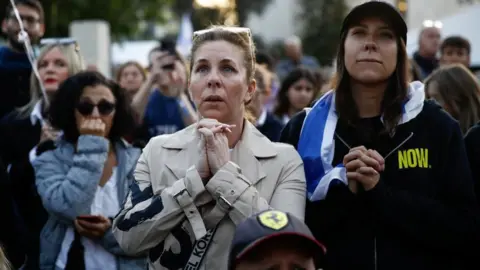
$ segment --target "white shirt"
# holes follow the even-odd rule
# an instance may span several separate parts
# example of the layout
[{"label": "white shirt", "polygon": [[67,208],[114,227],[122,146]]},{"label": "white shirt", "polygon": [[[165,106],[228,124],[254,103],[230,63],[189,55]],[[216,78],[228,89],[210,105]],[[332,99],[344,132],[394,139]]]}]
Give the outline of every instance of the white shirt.
[{"label": "white shirt", "polygon": [[283,121],[281,122],[285,125],[289,122],[290,118],[287,114],[284,114],[281,120]]},{"label": "white shirt", "polygon": [[[30,115],[30,119],[33,127],[37,122],[38,121],[40,121],[43,127],[43,125],[44,121],[41,112],[41,101],[38,101],[34,107]],[[33,162],[36,157],[36,151],[37,147],[35,146],[29,153],[29,159],[31,163]]]},{"label": "white shirt", "polygon": [[[101,215],[107,217],[114,217],[120,210],[120,203],[118,199],[117,187],[117,167],[114,167],[112,175],[103,187],[97,186],[97,190],[91,206],[91,215]],[[117,264],[115,256],[107,251],[100,245],[85,237],[82,237],[82,243],[85,249],[85,254],[84,254],[86,270],[117,270]],[[60,253],[57,258],[56,266],[61,269],[65,269],[68,257],[68,253],[74,238],[74,229],[69,226],[63,240]]]},{"label": "white shirt", "polygon": [[264,108],[262,111],[262,112],[257,120],[256,125],[257,127],[260,126],[264,125],[265,122],[267,117],[267,112]]},{"label": "white shirt", "polygon": [[[30,115],[30,119],[33,127],[39,120],[42,125],[42,127],[45,123],[44,119],[41,112],[41,108],[42,106],[41,101],[38,101],[34,107]],[[34,148],[30,150],[29,155],[29,157],[30,163],[34,163],[33,162],[37,156],[36,154],[37,146],[34,147]],[[59,135],[60,136],[63,132],[60,132]]]}]

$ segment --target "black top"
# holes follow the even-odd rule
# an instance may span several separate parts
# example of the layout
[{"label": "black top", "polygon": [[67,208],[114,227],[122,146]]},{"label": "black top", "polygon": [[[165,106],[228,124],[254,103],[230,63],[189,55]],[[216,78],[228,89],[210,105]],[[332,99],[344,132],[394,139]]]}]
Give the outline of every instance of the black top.
[{"label": "black top", "polygon": [[[38,269],[39,241],[39,234],[48,217],[46,212],[43,207],[41,200],[36,190],[34,170],[29,159],[29,153],[39,142],[41,134],[41,124],[38,120],[35,125],[31,121],[30,117],[23,118],[19,116],[17,112],[13,111],[3,118],[0,122],[0,159],[2,159],[6,167],[9,166],[9,177],[11,181],[11,194],[24,224],[17,224],[27,230],[24,234],[28,244],[24,248],[28,258],[27,269]],[[51,147],[45,145],[38,148],[44,151]]]},{"label": "black top", "polygon": [[18,53],[13,51],[7,47],[0,47],[0,80],[2,84],[0,91],[1,96],[0,101],[0,119],[12,111],[17,107],[20,107],[28,103],[30,99],[29,88],[30,90],[30,82],[31,66],[27,56],[25,53]]},{"label": "black top", "polygon": [[0,158],[0,211],[1,215],[0,230],[0,243],[6,254],[7,258],[16,269],[24,264],[26,253],[25,246],[26,242],[24,237],[25,231],[22,227],[23,222],[18,212],[18,209],[15,203],[12,192],[12,184],[6,172],[6,168]]},{"label": "black top", "polygon": [[476,196],[480,205],[480,123],[478,123],[470,129],[465,136],[465,143],[470,166],[472,173]]},{"label": "black top", "polygon": [[276,116],[269,112],[267,112],[267,115],[265,121],[262,126],[257,126],[256,128],[264,135],[273,142],[278,142],[282,130],[284,126],[281,120],[276,117]]},{"label": "black top", "polygon": [[[434,269],[473,269],[461,267],[465,262],[464,256],[471,253],[478,244],[478,233],[479,227],[477,210],[470,172],[460,129],[457,123],[435,103],[425,102],[422,112],[414,119],[398,127],[393,137],[381,131],[381,123],[378,118],[364,119],[360,125],[369,125],[374,135],[366,136],[364,129],[356,128],[347,125],[340,119],[335,132],[352,147],[364,144],[368,148],[375,149],[384,157],[398,146],[403,145],[385,159],[385,171],[381,173],[381,180],[372,190],[354,194],[343,184],[331,185],[324,201],[307,202],[306,221],[314,235],[327,246],[327,257],[324,269],[390,270],[403,269],[415,270]],[[291,119],[283,131],[280,141],[297,146],[306,112],[301,112]],[[350,149],[337,138],[332,167],[338,165]]]}]

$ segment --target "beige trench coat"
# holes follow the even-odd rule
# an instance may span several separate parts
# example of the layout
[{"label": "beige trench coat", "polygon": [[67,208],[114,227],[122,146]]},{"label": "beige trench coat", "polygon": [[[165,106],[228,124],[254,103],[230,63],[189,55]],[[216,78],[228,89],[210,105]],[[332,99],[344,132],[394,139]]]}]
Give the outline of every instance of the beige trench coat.
[{"label": "beige trench coat", "polygon": [[237,224],[257,212],[271,208],[289,212],[303,220],[305,207],[306,185],[302,160],[294,148],[289,145],[271,142],[256,129],[253,125],[246,121],[241,140],[231,152],[231,161],[223,167],[204,185],[194,166],[198,157],[198,137],[195,124],[174,134],[155,137],[146,146],[138,162],[135,172],[136,183],[132,187],[123,209],[114,221],[114,234],[120,245],[128,254],[148,253],[150,269],[164,269],[173,270],[184,269],[193,251],[193,243],[206,235],[207,231],[218,226],[210,245],[200,267],[186,269],[216,270],[227,269],[229,247]]}]

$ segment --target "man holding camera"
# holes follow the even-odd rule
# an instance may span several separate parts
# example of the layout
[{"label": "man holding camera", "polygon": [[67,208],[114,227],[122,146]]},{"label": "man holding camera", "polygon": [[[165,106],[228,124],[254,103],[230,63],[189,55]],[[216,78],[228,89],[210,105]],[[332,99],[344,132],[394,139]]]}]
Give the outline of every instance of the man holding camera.
[{"label": "man holding camera", "polygon": [[133,98],[132,105],[143,125],[148,131],[146,141],[155,136],[165,134],[170,134],[182,129],[197,121],[197,116],[193,104],[188,95],[187,88],[187,68],[184,60],[175,48],[175,44],[167,40],[163,40],[160,45],[151,50],[149,54],[149,73],[145,83]]}]

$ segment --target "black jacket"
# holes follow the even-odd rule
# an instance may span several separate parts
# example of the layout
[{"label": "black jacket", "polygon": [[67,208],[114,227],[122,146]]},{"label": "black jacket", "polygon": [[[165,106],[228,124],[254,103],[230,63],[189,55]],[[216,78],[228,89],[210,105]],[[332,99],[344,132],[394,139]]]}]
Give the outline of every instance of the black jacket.
[{"label": "black jacket", "polygon": [[[33,126],[30,117],[20,118],[17,112],[13,111],[0,121],[0,157],[6,165],[10,167],[8,174],[11,182],[11,191],[15,204],[17,205],[19,214],[24,222],[21,226],[27,230],[23,233],[28,243],[24,248],[28,258],[27,269],[38,269],[39,243],[39,238],[40,232],[48,217],[46,212],[43,207],[41,200],[36,190],[34,170],[30,163],[29,156],[29,151],[39,143],[41,132],[41,125],[39,121]],[[37,147],[37,154],[39,150],[46,151],[49,147],[44,145]]]},{"label": "black jacket", "polygon": [[12,184],[6,172],[6,168],[0,158],[0,215],[2,216],[2,220],[0,223],[0,244],[4,250],[8,259],[15,268],[18,268],[23,265],[26,257],[26,251],[24,247],[26,243],[24,236],[26,230],[23,226],[23,221],[19,215],[18,208],[14,200],[12,192]]},{"label": "black jacket", "polygon": [[478,123],[469,130],[465,136],[465,143],[468,157],[473,179],[476,194],[479,205],[480,205],[480,123]]},{"label": "black jacket", "polygon": [[27,56],[25,53],[18,53],[13,51],[7,47],[0,47],[0,81],[2,82],[2,86],[0,90],[0,119],[12,111],[17,107],[27,104],[30,98],[29,90],[30,88],[30,82],[31,66]]},{"label": "black jacket", "polygon": [[[347,270],[351,269],[362,270],[411,270],[474,269],[464,266],[468,254],[473,254],[478,245],[478,231],[480,227],[470,171],[460,129],[457,123],[438,106],[426,101],[422,111],[415,119],[399,126],[393,138],[384,133],[375,135],[372,140],[365,140],[365,134],[339,120],[335,132],[352,147],[364,144],[368,148],[376,149],[383,157],[401,144],[403,145],[386,159],[385,171],[381,173],[380,182],[371,190],[354,195],[344,184],[330,186],[327,196],[323,201],[307,202],[306,222],[317,238],[326,244],[327,256],[324,269]],[[290,121],[283,131],[280,141],[297,146],[302,126],[306,113],[302,111]],[[339,140],[335,140],[334,166],[340,164],[349,149]],[[380,119],[373,119],[373,126],[381,125]],[[410,139],[403,143],[411,135]]]},{"label": "black jacket", "polygon": [[256,127],[259,131],[273,142],[278,142],[282,130],[284,126],[281,120],[269,112],[267,112],[267,115],[265,121],[262,125]]}]

